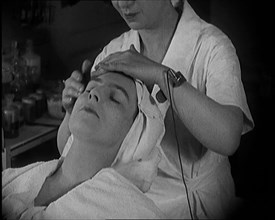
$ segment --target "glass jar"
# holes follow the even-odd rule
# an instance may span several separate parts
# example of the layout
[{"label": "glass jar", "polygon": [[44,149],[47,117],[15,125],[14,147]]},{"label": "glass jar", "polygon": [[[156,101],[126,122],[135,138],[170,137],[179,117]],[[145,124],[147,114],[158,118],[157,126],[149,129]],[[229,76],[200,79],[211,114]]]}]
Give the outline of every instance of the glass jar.
[{"label": "glass jar", "polygon": [[38,94],[42,97],[42,114],[44,114],[47,110],[47,100],[45,92],[41,89],[37,89],[36,92]]},{"label": "glass jar", "polygon": [[36,116],[37,118],[41,117],[43,112],[42,111],[42,107],[43,103],[41,102],[43,102],[42,95],[40,95],[36,93],[33,93],[29,95],[29,97],[34,99],[35,100],[36,110]]},{"label": "glass jar", "polygon": [[34,122],[36,118],[36,111],[35,100],[33,98],[27,97],[23,97],[25,98],[22,98],[23,107],[24,115],[24,119],[26,123],[26,124],[30,124]]},{"label": "glass jar", "polygon": [[16,102],[13,102],[13,106],[14,106],[18,109],[19,115],[19,126],[21,127],[24,123],[24,114],[23,107],[23,103],[18,101],[14,101]]}]

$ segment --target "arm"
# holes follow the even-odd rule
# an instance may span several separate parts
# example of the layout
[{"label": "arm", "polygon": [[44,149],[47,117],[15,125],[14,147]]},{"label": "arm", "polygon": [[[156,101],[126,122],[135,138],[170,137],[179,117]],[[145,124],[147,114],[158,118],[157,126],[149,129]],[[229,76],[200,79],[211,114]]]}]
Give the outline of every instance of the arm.
[{"label": "arm", "polygon": [[[222,105],[200,92],[187,82],[185,82],[180,86],[175,88],[174,89],[170,83],[170,90],[173,108],[181,120],[198,141],[206,147],[218,153],[225,155],[232,155],[238,147],[239,145],[242,130],[243,116],[241,109],[237,107],[228,105]],[[160,73],[162,73],[158,83],[165,96],[169,98],[168,87],[166,81],[166,70],[163,66]]]},{"label": "arm", "polygon": [[[223,105],[215,101],[207,95],[202,93],[190,84],[186,82],[179,87],[173,88],[170,84],[173,108],[181,120],[197,140],[206,147],[220,154],[227,155],[232,155],[238,147],[239,145],[243,124],[243,114],[240,108],[232,105]],[[166,73],[167,67],[153,61],[141,55],[131,46],[130,50],[123,52],[118,52],[110,55],[96,66],[97,71],[95,75],[103,74],[107,71],[120,71],[133,77],[142,80],[147,85],[158,84],[166,97],[169,98],[166,81]],[[220,50],[216,46],[216,56],[212,56],[218,60],[213,59],[211,60],[213,67],[208,67],[211,74],[208,74],[213,78],[217,75],[224,73],[224,69],[228,67],[226,74],[230,75],[234,73],[230,71],[237,66],[228,66],[222,62],[227,59],[232,60],[231,54],[230,54]],[[212,70],[217,66],[221,66],[222,68],[215,71]],[[222,76],[225,81],[226,77]],[[225,58],[221,56],[226,55]]]},{"label": "arm", "polygon": [[84,78],[84,73],[88,73],[89,74],[92,64],[89,60],[85,60],[82,65],[82,73],[78,71],[74,71],[71,75],[65,82],[65,87],[62,93],[62,102],[63,106],[66,111],[65,117],[64,118],[58,130],[57,141],[57,145],[60,155],[62,155],[62,153],[69,137],[71,133],[69,129],[69,119],[76,99],[84,90],[84,86],[86,86],[82,84],[84,80],[89,80]]}]

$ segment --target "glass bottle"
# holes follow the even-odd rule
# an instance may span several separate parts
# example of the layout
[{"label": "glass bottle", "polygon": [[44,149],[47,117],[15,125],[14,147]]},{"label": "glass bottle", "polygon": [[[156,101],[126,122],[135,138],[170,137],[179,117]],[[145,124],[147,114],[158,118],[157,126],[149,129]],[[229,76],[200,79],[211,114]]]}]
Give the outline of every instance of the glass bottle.
[{"label": "glass bottle", "polygon": [[27,69],[31,78],[32,83],[37,84],[39,81],[41,73],[41,57],[37,54],[34,51],[33,41],[30,39],[29,38],[26,42],[26,51],[24,55],[22,56],[25,60],[26,61]]},{"label": "glass bottle", "polygon": [[20,74],[16,73],[15,75],[14,73],[14,79],[10,84],[10,91],[13,95],[14,93],[14,100],[17,101],[21,101],[22,99],[26,94],[26,85],[24,81],[22,76]]},{"label": "glass bottle", "polygon": [[12,44],[12,50],[13,58],[11,64],[12,73],[14,78],[10,85],[10,92],[14,94],[14,100],[17,101],[21,101],[22,97],[25,95],[26,91],[26,84],[24,80],[25,75],[26,71],[26,64],[25,60],[20,57],[19,54],[18,45],[17,41],[13,41]]},{"label": "glass bottle", "polygon": [[6,98],[6,107],[5,105],[2,109],[2,125],[4,132],[4,136],[7,138],[14,138],[18,136],[19,136],[19,112],[17,108],[12,104],[14,95],[12,94],[7,94],[5,98]]},{"label": "glass bottle", "polygon": [[11,65],[7,62],[5,61],[3,55],[2,57],[2,99],[4,98],[5,94],[9,93],[10,87],[10,82],[11,82],[13,78],[11,69]]},{"label": "glass bottle", "polygon": [[12,59],[11,63],[14,74],[18,74],[23,75],[25,74],[27,67],[27,65],[25,60],[22,56],[21,58],[18,47],[18,42],[16,41],[12,41],[11,49],[12,51]]}]

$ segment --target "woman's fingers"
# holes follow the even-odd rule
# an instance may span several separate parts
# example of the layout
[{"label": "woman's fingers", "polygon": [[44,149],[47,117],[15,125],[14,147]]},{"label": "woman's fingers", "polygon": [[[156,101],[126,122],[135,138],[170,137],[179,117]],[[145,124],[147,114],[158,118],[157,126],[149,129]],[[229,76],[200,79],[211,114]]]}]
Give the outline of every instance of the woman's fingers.
[{"label": "woman's fingers", "polygon": [[91,77],[96,77],[100,75],[102,75],[109,71],[113,71],[111,70],[113,69],[109,68],[111,66],[109,65],[108,64],[109,67],[107,67],[107,65],[106,64],[101,63],[97,65],[96,71],[94,71],[91,73]]},{"label": "woman's fingers", "polygon": [[71,99],[76,98],[82,93],[77,89],[73,87],[68,87],[70,86],[66,87],[65,87],[62,93],[62,99],[65,99],[62,101],[67,102],[71,101]]},{"label": "woman's fingers", "polygon": [[64,95],[62,100],[63,102],[63,104],[68,105],[74,104],[71,102],[73,102],[73,98],[71,96],[65,95]]},{"label": "woman's fingers", "polygon": [[125,51],[123,52],[116,52],[111,54],[106,57],[95,66],[95,70],[98,70],[100,66],[99,64],[103,64],[103,63],[105,64],[113,62],[119,60],[123,60],[123,55],[125,52]]},{"label": "woman's fingers", "polygon": [[65,83],[65,87],[62,92],[62,102],[63,106],[67,112],[71,113],[72,110],[76,99],[84,90],[84,86],[81,82],[81,81],[83,78],[81,72],[77,71],[74,71],[71,75],[71,77],[66,80]]},{"label": "woman's fingers", "polygon": [[81,82],[82,78],[82,73],[80,71],[77,70],[73,71],[74,72],[70,75],[72,76],[65,81],[72,79],[76,80],[77,81]]},{"label": "woman's fingers", "polygon": [[68,95],[68,92],[64,89],[62,93],[62,104],[65,110],[69,113],[71,113],[75,102],[76,98],[72,97],[74,96]]},{"label": "woman's fingers", "polygon": [[71,76],[71,77],[66,80],[65,83],[65,89],[71,88],[81,93],[82,92],[84,91],[84,86],[81,82],[83,77],[81,73],[78,71],[74,71]]},{"label": "woman's fingers", "polygon": [[90,71],[92,67],[92,62],[91,61],[86,59],[86,61],[85,59],[83,63],[82,64],[82,73],[90,72]]},{"label": "woman's fingers", "polygon": [[72,87],[68,87],[70,88],[65,88],[62,93],[62,103],[64,108],[67,112],[71,113],[75,102],[77,98],[81,93],[79,91]]},{"label": "woman's fingers", "polygon": [[76,89],[76,87],[69,87],[66,91],[66,95],[77,98],[82,92],[82,89],[78,89],[79,87],[79,85]]},{"label": "woman's fingers", "polygon": [[108,72],[123,72],[124,74],[128,74],[129,71],[126,70],[128,70],[123,62],[118,62],[114,61],[114,62],[103,63],[99,63],[96,71],[92,72],[92,77],[96,77],[100,75],[102,75]]},{"label": "woman's fingers", "polygon": [[98,76],[104,74],[109,71],[122,72],[125,74],[132,74],[133,66],[134,66],[136,61],[136,57],[138,53],[134,46],[135,45],[131,45],[129,50],[118,52],[111,54],[105,58],[94,67],[96,71],[91,74],[93,76]]}]

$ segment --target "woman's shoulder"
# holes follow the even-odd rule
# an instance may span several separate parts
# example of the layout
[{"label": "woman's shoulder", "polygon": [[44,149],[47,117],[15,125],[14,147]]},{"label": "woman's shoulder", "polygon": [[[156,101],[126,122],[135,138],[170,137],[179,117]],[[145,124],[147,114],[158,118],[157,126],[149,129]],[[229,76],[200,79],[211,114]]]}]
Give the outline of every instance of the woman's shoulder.
[{"label": "woman's shoulder", "polygon": [[203,39],[204,42],[213,47],[222,46],[228,45],[233,46],[233,45],[230,39],[226,33],[225,33],[218,27],[213,24],[207,23],[205,23],[202,27],[200,33],[200,38]]}]

